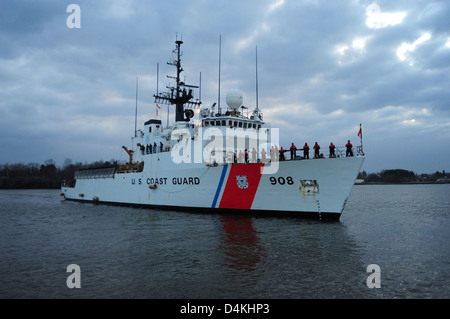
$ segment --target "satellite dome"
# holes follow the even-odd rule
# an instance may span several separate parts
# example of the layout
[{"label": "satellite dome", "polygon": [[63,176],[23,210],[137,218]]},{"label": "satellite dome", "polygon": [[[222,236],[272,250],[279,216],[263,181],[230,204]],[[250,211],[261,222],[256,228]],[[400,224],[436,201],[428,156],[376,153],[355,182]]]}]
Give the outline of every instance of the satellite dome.
[{"label": "satellite dome", "polygon": [[226,102],[228,106],[232,109],[237,109],[242,105],[243,101],[243,94],[240,90],[236,89],[230,89],[227,93],[226,98]]}]

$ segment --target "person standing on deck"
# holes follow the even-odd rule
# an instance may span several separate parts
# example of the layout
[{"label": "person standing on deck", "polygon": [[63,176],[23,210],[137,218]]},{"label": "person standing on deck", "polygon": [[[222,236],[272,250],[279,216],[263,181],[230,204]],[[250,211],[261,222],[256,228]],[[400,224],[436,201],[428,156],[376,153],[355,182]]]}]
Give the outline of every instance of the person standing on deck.
[{"label": "person standing on deck", "polygon": [[329,156],[330,158],[334,158],[336,157],[335,152],[335,146],[331,141],[329,148]]},{"label": "person standing on deck", "polygon": [[252,152],[252,163],[257,163],[257,152],[255,148],[253,148],[251,154]]},{"label": "person standing on deck", "polygon": [[293,142],[290,148],[291,160],[294,160],[295,159],[297,147],[294,144]]},{"label": "person standing on deck", "polygon": [[264,164],[266,161],[266,157],[267,151],[263,148],[261,152],[261,160]]},{"label": "person standing on deck", "polygon": [[315,152],[314,157],[315,158],[319,158],[320,156],[319,152],[320,148],[320,147],[316,141],[315,144],[313,147]]},{"label": "person standing on deck", "polygon": [[306,142],[305,143],[305,144],[303,148],[304,158],[305,160],[306,158],[309,159],[309,149],[310,149]]},{"label": "person standing on deck", "polygon": [[350,142],[350,140],[347,141],[349,142],[345,145],[346,149],[346,157],[353,156],[352,145]]},{"label": "person standing on deck", "polygon": [[273,145],[270,150],[270,155],[272,163],[273,161],[277,161],[278,159],[278,152],[277,148]]},{"label": "person standing on deck", "polygon": [[282,148],[284,147],[281,147],[279,151],[279,159],[280,161],[284,161],[285,159],[285,155],[283,154],[287,151]]}]

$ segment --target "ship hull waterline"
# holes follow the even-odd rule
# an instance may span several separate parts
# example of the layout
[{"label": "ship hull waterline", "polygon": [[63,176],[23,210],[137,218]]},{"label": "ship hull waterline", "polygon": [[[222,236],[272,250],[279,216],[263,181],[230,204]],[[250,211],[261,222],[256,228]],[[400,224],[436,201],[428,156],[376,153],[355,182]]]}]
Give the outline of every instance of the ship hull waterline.
[{"label": "ship hull waterline", "polygon": [[171,162],[170,152],[149,155],[142,172],[130,173],[115,173],[110,177],[79,178],[73,187],[62,186],[61,193],[65,199],[80,202],[168,210],[203,213],[233,214],[287,216],[305,218],[316,218],[330,220],[339,220],[358,174],[364,161],[364,156],[283,161],[278,162],[279,166],[275,173],[265,174],[270,169],[270,163],[238,164],[230,164],[214,166],[206,166],[201,163],[197,164],[181,165]]}]

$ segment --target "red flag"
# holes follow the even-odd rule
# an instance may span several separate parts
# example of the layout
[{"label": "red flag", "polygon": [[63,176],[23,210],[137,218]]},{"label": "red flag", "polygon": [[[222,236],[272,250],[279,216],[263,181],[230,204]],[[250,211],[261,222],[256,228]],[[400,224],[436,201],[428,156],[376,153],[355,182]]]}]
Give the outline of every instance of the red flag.
[{"label": "red flag", "polygon": [[158,116],[158,109],[160,109],[159,105],[157,103],[156,106],[157,107],[156,110],[156,116]]},{"label": "red flag", "polygon": [[362,133],[361,128],[360,129],[357,135],[359,136],[357,137],[361,136]]}]

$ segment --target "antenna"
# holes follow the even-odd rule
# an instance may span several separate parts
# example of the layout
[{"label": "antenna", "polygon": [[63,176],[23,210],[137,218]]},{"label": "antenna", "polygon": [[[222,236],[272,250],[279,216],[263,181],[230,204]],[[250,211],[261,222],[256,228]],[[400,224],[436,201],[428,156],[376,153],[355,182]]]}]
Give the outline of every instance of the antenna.
[{"label": "antenna", "polygon": [[201,103],[201,81],[202,83],[201,79],[202,80],[201,76],[201,72],[200,71],[199,80],[199,100]]},{"label": "antenna", "polygon": [[221,36],[220,34],[219,45],[219,71],[218,88],[218,111],[219,115],[221,113],[220,102],[220,84],[221,66]]},{"label": "antenna", "polygon": [[157,63],[157,86],[156,95],[160,94],[159,93],[158,86],[159,88],[159,63]]},{"label": "antenna", "polygon": [[136,98],[135,115],[135,137],[137,137],[137,112],[138,102],[137,104],[138,96],[138,76],[136,79]]},{"label": "antenna", "polygon": [[167,107],[167,122],[166,127],[169,127],[169,104]]},{"label": "antenna", "polygon": [[[182,79],[181,73],[183,72],[183,68],[181,66],[181,58],[182,54],[181,50],[182,40],[178,40],[178,36],[177,34],[176,47],[173,53],[176,54],[176,59],[166,63],[176,68],[176,77],[172,76],[168,76],[166,77],[176,80],[176,86],[167,86],[170,92],[164,93],[157,92],[155,96],[155,103],[163,103],[171,105],[175,105],[175,121],[178,122],[184,121],[185,122],[189,122],[192,116],[187,116],[193,114],[190,112],[185,112],[184,105],[191,106],[200,105],[201,101],[193,101],[193,89],[200,87],[192,85],[187,85]],[[168,109],[168,118],[169,116],[169,107]]]},{"label": "antenna", "polygon": [[256,48],[256,109],[259,110],[258,99],[258,66],[257,49],[257,45]]}]

